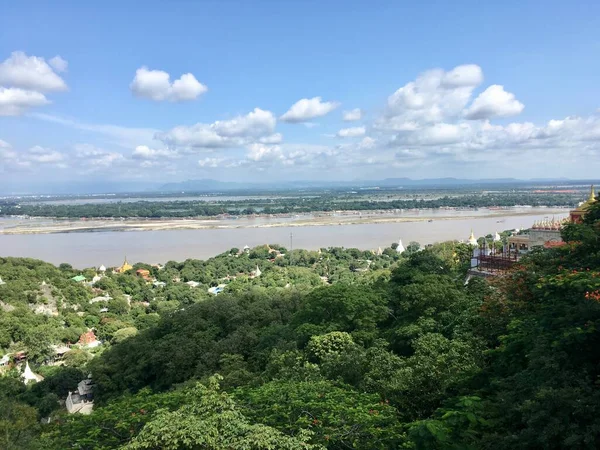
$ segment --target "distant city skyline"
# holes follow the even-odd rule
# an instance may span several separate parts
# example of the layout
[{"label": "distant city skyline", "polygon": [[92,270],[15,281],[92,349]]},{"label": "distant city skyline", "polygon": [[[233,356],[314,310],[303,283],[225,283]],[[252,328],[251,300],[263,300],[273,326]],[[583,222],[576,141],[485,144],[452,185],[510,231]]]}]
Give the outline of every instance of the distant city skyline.
[{"label": "distant city skyline", "polygon": [[249,182],[304,180],[368,180],[390,178],[548,178],[595,179],[600,171],[600,61],[595,57],[600,49],[600,3],[592,1],[503,2],[495,5],[469,1],[449,5],[430,2],[270,2],[146,2],[143,9],[125,8],[122,3],[111,1],[98,5],[70,1],[54,4],[36,1],[3,9],[0,24],[0,191],[20,190],[23,185],[100,184],[147,185],[198,179]]}]

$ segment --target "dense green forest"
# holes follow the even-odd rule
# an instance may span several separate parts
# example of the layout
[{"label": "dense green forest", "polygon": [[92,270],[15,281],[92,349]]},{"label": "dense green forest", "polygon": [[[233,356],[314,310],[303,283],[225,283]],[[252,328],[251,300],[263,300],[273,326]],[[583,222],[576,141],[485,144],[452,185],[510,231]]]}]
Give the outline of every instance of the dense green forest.
[{"label": "dense green forest", "polygon": [[67,204],[30,203],[7,200],[0,204],[0,213],[4,215],[24,215],[40,217],[80,218],[163,218],[208,217],[226,214],[238,215],[267,214],[282,214],[339,211],[363,211],[454,207],[459,208],[498,207],[509,207],[521,205],[540,206],[574,206],[581,200],[580,195],[569,193],[547,193],[523,192],[521,193],[503,193],[446,195],[435,198],[386,199],[382,196],[364,195],[323,195],[319,196],[234,200],[191,201],[183,200],[120,202],[111,203]]},{"label": "dense green forest", "polygon": [[[0,447],[10,449],[490,449],[595,449],[600,447],[600,203],[594,203],[582,224],[568,224],[563,231],[565,246],[531,252],[505,277],[465,279],[471,249],[464,244],[446,243],[420,249],[415,245],[401,256],[390,247],[378,255],[353,249],[323,249],[319,252],[294,251],[292,266],[288,250],[274,245],[245,252],[235,249],[206,261],[168,262],[163,268],[138,264],[125,274],[107,274],[91,287],[71,280],[78,273],[90,279],[96,273],[24,259],[0,258],[0,276],[6,284],[0,286],[0,347],[4,352],[26,350],[32,368],[46,378],[41,382],[24,386],[13,368],[0,377]],[[91,415],[67,414],[58,402],[90,372],[94,383],[94,411]],[[90,327],[104,343],[91,351],[73,346],[63,366],[45,366],[53,344],[72,342]],[[136,275],[136,269],[147,269],[158,287]],[[208,295],[208,287],[225,284],[222,294]],[[42,305],[56,309],[48,315],[33,312]],[[100,291],[112,300],[89,303]],[[41,417],[53,417],[49,424],[40,423]],[[185,281],[202,283],[193,289]]]}]

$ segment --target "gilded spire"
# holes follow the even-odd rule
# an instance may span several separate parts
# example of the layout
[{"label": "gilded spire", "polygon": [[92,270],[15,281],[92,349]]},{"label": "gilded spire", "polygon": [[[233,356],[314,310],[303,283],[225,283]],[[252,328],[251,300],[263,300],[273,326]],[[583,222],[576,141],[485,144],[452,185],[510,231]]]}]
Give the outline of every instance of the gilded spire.
[{"label": "gilded spire", "polygon": [[588,201],[590,203],[592,203],[596,201],[596,198],[594,185],[591,185],[590,194]]},{"label": "gilded spire", "polygon": [[471,233],[469,238],[468,241],[469,244],[475,247],[479,246],[478,245],[477,239],[475,237],[472,229],[471,228]]}]

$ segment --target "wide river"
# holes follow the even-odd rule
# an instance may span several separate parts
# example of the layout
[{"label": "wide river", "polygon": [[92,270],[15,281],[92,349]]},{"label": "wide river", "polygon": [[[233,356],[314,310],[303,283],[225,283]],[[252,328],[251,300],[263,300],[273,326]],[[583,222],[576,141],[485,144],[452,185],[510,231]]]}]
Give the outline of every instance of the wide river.
[{"label": "wide river", "polygon": [[56,264],[66,262],[80,268],[104,265],[109,266],[120,265],[125,257],[131,262],[163,263],[170,260],[182,261],[189,258],[206,259],[234,247],[241,248],[247,245],[251,247],[268,243],[290,247],[290,234],[293,233],[293,248],[314,249],[339,246],[348,248],[371,249],[384,248],[401,239],[405,246],[411,241],[418,241],[421,245],[448,240],[467,240],[472,229],[477,237],[504,230],[530,227],[534,221],[555,216],[559,218],[566,217],[568,211],[553,209],[531,209],[531,214],[509,215],[497,215],[490,217],[461,218],[459,213],[452,220],[441,220],[393,223],[374,223],[347,225],[334,225],[291,227],[284,226],[272,227],[179,230],[73,233],[0,235],[0,256],[29,257],[40,259]]}]

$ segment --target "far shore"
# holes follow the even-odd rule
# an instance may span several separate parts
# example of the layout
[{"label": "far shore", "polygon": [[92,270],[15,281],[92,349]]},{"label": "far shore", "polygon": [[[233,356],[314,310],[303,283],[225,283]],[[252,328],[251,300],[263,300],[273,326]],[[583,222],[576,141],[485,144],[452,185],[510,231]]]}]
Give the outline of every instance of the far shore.
[{"label": "far shore", "polygon": [[[481,208],[474,210],[457,209],[431,210],[418,210],[418,216],[388,211],[344,211],[338,215],[320,212],[290,216],[243,216],[237,219],[210,218],[126,219],[99,219],[75,220],[44,218],[12,219],[16,222],[0,229],[0,235],[72,233],[130,231],[192,230],[211,229],[259,228],[320,226],[420,222],[498,217],[500,224],[504,216],[524,216],[545,214],[552,215],[560,215],[568,213],[568,208],[536,207],[529,208],[515,207],[495,209]],[[477,214],[458,215],[470,211]],[[3,223],[0,217],[0,226]]]}]

